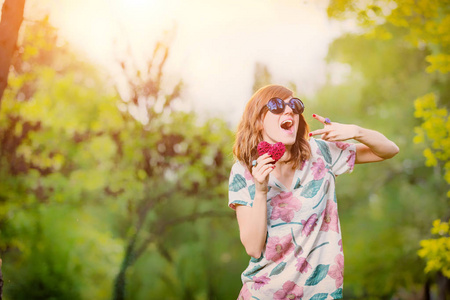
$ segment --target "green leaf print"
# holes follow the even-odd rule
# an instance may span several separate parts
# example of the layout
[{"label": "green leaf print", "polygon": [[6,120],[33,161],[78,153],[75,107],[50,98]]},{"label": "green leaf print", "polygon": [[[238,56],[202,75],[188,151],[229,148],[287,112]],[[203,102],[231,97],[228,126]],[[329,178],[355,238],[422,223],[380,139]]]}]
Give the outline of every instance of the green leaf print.
[{"label": "green leaf print", "polygon": [[247,186],[245,178],[241,175],[240,174],[236,174],[233,178],[233,179],[229,186],[229,190],[233,192],[236,192],[240,190],[245,187]]},{"label": "green leaf print", "polygon": [[279,274],[283,271],[286,265],[286,262],[281,262],[283,263],[278,264],[271,272],[269,276],[271,276]]},{"label": "green leaf print", "polygon": [[308,253],[307,258],[316,250],[321,247],[326,245],[330,243],[329,242],[325,242],[319,245],[314,248]]},{"label": "green leaf print", "polygon": [[256,189],[255,184],[253,184],[248,188],[250,195],[251,199],[254,200],[255,192]]},{"label": "green leaf print", "polygon": [[320,293],[316,294],[312,297],[311,296],[310,300],[323,300],[327,299],[328,293]]},{"label": "green leaf print", "polygon": [[331,294],[329,295],[333,298],[331,299],[342,299],[343,297],[343,293],[341,292],[343,292],[342,288],[337,289],[335,292],[334,292]]},{"label": "green leaf print", "polygon": [[324,179],[323,177],[322,179],[318,180],[313,180],[309,182],[309,183],[305,185],[301,194],[301,196],[307,198],[311,198],[315,196],[318,192],[319,191],[321,186]]},{"label": "green leaf print", "polygon": [[316,285],[322,280],[326,277],[327,273],[328,273],[329,265],[325,265],[319,264],[321,265],[318,265],[310,276],[306,281],[305,284],[307,286],[311,286]]},{"label": "green leaf print", "polygon": [[298,178],[294,187],[294,189],[298,189],[298,188],[302,187],[300,183],[300,178]]},{"label": "green leaf print", "polygon": [[331,165],[332,161],[331,155],[329,149],[327,145],[324,141],[318,140],[316,140],[318,146],[325,160],[329,165],[330,163]]},{"label": "green leaf print", "polygon": [[240,200],[236,200],[232,202],[234,203],[232,204],[238,204],[246,206],[249,204],[245,201]]},{"label": "green leaf print", "polygon": [[261,261],[264,257],[265,256],[261,255],[260,258],[257,259],[253,257],[252,256],[250,261],[253,263],[257,263]]},{"label": "green leaf print", "polygon": [[319,206],[321,202],[322,202],[324,198],[327,194],[329,187],[330,183],[329,180],[326,180],[325,184],[324,185],[324,190],[323,195],[321,199],[313,208],[314,209],[318,206]]},{"label": "green leaf print", "polygon": [[255,275],[261,270],[265,267],[264,266],[258,265],[257,265],[249,271],[243,274],[245,276],[251,278]]},{"label": "green leaf print", "polygon": [[291,228],[291,234],[293,242],[296,246],[298,246],[296,242],[295,237],[293,230],[293,228]]}]

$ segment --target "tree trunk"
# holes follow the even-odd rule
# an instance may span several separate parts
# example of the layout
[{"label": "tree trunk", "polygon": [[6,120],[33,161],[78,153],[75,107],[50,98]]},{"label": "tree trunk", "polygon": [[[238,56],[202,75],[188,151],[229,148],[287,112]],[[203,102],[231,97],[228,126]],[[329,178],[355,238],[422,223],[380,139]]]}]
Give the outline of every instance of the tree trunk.
[{"label": "tree trunk", "polygon": [[128,262],[127,264],[127,259],[125,258],[122,265],[120,270],[116,277],[114,284],[114,288],[113,299],[116,300],[124,300],[125,298],[125,286],[126,272],[129,266]]},{"label": "tree trunk", "polygon": [[446,300],[450,299],[450,279],[446,277],[440,272],[438,272],[436,281],[438,286],[438,295],[437,299],[440,300]]},{"label": "tree trunk", "polygon": [[0,24],[0,109],[1,107],[1,101],[5,90],[7,86],[7,80],[12,58],[15,51],[18,37],[18,33],[23,20],[23,15],[25,3],[25,0],[5,0],[2,8],[2,12]]},{"label": "tree trunk", "polygon": [[116,277],[114,282],[113,293],[113,300],[125,300],[126,278],[126,272],[128,268],[132,265],[135,259],[135,246],[138,233],[135,233],[134,237],[131,240],[126,250],[119,272]]},{"label": "tree trunk", "polygon": [[425,300],[431,300],[430,292],[430,288],[431,282],[430,278],[427,276],[425,284],[423,290],[423,295],[422,299]]}]

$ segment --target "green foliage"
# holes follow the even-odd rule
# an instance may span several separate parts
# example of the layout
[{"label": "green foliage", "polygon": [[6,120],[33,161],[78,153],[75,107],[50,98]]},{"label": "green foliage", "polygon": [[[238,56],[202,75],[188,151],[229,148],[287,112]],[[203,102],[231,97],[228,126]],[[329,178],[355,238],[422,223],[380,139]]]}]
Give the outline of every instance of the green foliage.
[{"label": "green foliage", "polygon": [[438,219],[433,222],[433,227],[430,233],[439,236],[433,239],[422,240],[420,244],[422,248],[418,251],[418,255],[423,258],[427,261],[425,272],[434,272],[439,271],[448,278],[450,278],[450,222],[443,222]]},{"label": "green foliage", "polygon": [[[379,232],[401,233],[384,242],[392,245],[388,260],[382,263],[387,266],[386,271],[397,268],[389,262],[402,261],[403,265],[416,266],[413,272],[409,266],[409,273],[395,272],[406,278],[401,285],[401,278],[385,278],[378,284],[384,294],[391,294],[401,286],[410,286],[411,293],[419,289],[418,284],[425,281],[424,276],[418,273],[422,265],[415,262],[416,245],[427,233],[423,231],[434,218],[448,218],[448,201],[444,195],[448,190],[449,147],[448,142],[448,109],[449,83],[450,31],[449,23],[450,1],[372,1],[332,0],[328,8],[328,14],[332,19],[354,19],[363,31],[360,37],[349,35],[369,46],[362,51],[352,52],[351,49],[362,49],[354,44],[342,45],[335,49],[338,56],[330,50],[331,58],[335,58],[351,65],[353,73],[362,71],[361,77],[365,82],[376,81],[381,88],[371,91],[370,95],[365,94],[364,99],[382,102],[383,99],[394,99],[397,103],[389,106],[385,104],[375,104],[383,114],[392,113],[392,121],[396,124],[390,129],[399,138],[394,140],[399,142],[403,164],[395,167],[402,175],[397,175],[395,181],[398,185],[391,190],[394,196],[386,194],[385,197],[397,205],[390,204],[414,220],[413,222],[387,212],[378,192],[371,202],[378,203],[372,210],[380,218],[384,220],[393,218],[405,222],[400,225],[391,224]],[[371,294],[377,293],[368,282],[361,285],[359,294],[369,290]],[[357,58],[357,62],[351,61],[353,56],[359,57],[361,53],[366,56],[366,61]],[[401,205],[405,196],[408,201],[407,210]],[[418,159],[416,153],[423,152],[425,160]],[[420,164],[433,167],[433,171],[422,168]],[[420,125],[411,117],[422,119]],[[420,185],[419,189],[406,183]],[[402,241],[402,237],[408,237],[408,241]],[[402,182],[401,177],[405,178],[408,182]],[[364,282],[356,277],[356,281]],[[413,127],[415,134],[411,135]],[[404,250],[395,254],[400,249]]]},{"label": "green foliage", "polygon": [[[112,237],[110,233],[97,230],[99,222],[89,214],[69,206],[50,205],[40,207],[34,211],[26,210],[19,211],[14,214],[14,222],[9,229],[9,234],[20,237],[17,247],[17,252],[10,255],[4,271],[8,279],[7,291],[12,299],[84,299],[89,298],[104,299],[110,297],[110,282],[115,274],[122,252],[122,246],[120,242]],[[14,266],[9,261],[15,261]]]},{"label": "green foliage", "polygon": [[[415,128],[417,136],[413,139],[415,143],[424,143],[426,138],[429,142],[430,146],[424,150],[423,154],[426,158],[425,164],[430,167],[437,166],[439,161],[444,161],[444,178],[447,183],[450,184],[450,124],[449,113],[446,108],[439,108],[437,103],[436,94],[431,93],[415,100],[415,117],[420,118],[424,121],[420,126]],[[446,196],[450,197],[450,191],[448,191]]]},{"label": "green foliage", "polygon": [[0,251],[5,279],[5,299],[111,299],[124,291],[128,299],[180,299],[228,299],[236,296],[241,284],[237,275],[247,259],[239,241],[234,214],[226,207],[227,181],[232,160],[231,149],[233,134],[223,120],[213,118],[199,123],[194,113],[178,111],[175,106],[180,96],[181,82],[169,91],[161,88],[164,62],[169,49],[159,44],[155,52],[159,58],[151,62],[159,71],[148,76],[142,71],[130,87],[148,104],[148,122],[139,122],[131,115],[140,105],[132,99],[122,99],[92,66],[77,59],[67,46],[58,46],[56,33],[45,20],[28,25],[10,76],[10,85],[5,93],[0,128]]},{"label": "green foliage", "polygon": [[2,254],[4,275],[7,280],[5,286],[5,297],[15,299],[102,299],[109,298],[111,282],[117,271],[122,252],[122,241],[104,228],[104,223],[96,219],[89,209],[91,203],[99,200],[102,196],[107,176],[111,171],[111,159],[116,147],[105,131],[118,130],[123,122],[111,95],[107,93],[98,93],[102,84],[90,67],[81,62],[75,63],[72,56],[65,47],[55,47],[55,33],[45,20],[27,27],[24,41],[13,64],[9,86],[4,96],[4,103],[0,125],[0,228],[1,238],[0,249]]},{"label": "green foliage", "polygon": [[[346,18],[358,16],[365,16],[358,19],[358,23],[368,31],[364,34],[367,38],[383,40],[392,39],[396,32],[401,32],[401,39],[416,48],[428,50],[424,59],[429,63],[426,67],[426,72],[431,73],[438,71],[443,74],[449,73],[450,69],[450,1],[423,1],[419,3],[413,0],[403,1],[386,1],[382,0],[370,2],[345,0],[331,1],[328,11],[329,16],[337,18]],[[449,166],[449,155],[444,153],[442,146],[447,147],[445,138],[448,134],[449,128],[445,126],[446,120],[445,108],[434,107],[434,118],[429,118],[433,112],[424,113],[422,106],[431,105],[434,100],[430,100],[431,95],[427,94],[415,100],[417,109],[415,113],[416,117],[424,119],[421,128],[417,128],[418,136],[414,142],[424,142],[424,133],[428,136],[433,146],[426,149],[424,154],[427,159],[427,165],[432,166],[436,165],[435,158],[443,161],[447,174]],[[444,92],[443,96],[447,96],[449,92]],[[379,26],[383,21],[386,26]]]},{"label": "green foliage", "polygon": [[393,34],[384,27],[377,26],[381,23],[385,22],[399,28],[405,28],[405,33],[403,39],[418,48],[429,47],[431,53],[427,55],[426,59],[430,64],[427,69],[428,72],[440,71],[442,73],[447,73],[450,69],[450,1],[443,1],[427,0],[418,2],[413,0],[392,1],[386,0],[367,1],[341,0],[334,0],[330,2],[328,9],[328,15],[333,18],[342,19],[356,19],[358,24],[367,29],[366,36],[370,38],[385,39],[393,38]]}]

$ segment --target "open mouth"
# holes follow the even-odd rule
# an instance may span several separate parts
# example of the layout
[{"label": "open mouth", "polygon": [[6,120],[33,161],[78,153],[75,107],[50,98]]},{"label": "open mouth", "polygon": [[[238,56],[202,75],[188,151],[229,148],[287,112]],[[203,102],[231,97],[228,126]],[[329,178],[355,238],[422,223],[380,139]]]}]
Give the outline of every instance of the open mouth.
[{"label": "open mouth", "polygon": [[280,126],[281,126],[282,129],[287,130],[291,130],[294,124],[292,120],[288,119],[288,120],[283,121]]}]

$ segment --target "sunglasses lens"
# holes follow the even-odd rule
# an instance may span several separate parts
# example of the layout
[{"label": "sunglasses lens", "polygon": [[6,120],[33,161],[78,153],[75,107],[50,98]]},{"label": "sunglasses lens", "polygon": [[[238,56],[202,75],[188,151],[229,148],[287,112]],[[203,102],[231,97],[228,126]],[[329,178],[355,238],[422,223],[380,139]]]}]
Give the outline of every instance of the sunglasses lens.
[{"label": "sunglasses lens", "polygon": [[278,98],[273,98],[268,101],[267,106],[270,111],[275,114],[279,114],[283,112],[285,107],[285,102]]},{"label": "sunglasses lens", "polygon": [[298,114],[302,114],[304,110],[304,105],[302,101],[300,99],[296,98],[292,98],[289,102],[289,105],[292,109],[294,113]]}]

